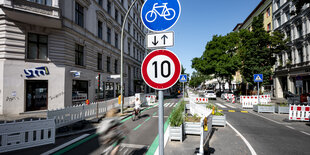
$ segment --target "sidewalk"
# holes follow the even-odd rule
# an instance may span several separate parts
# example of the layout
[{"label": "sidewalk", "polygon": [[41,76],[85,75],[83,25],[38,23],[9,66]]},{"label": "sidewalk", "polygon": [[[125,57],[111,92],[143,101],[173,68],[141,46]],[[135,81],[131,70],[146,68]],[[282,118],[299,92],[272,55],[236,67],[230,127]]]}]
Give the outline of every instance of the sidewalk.
[{"label": "sidewalk", "polygon": [[[240,155],[251,154],[249,150],[245,144],[239,136],[228,126],[224,127],[213,127],[212,130],[213,130],[207,144],[207,146],[205,146],[205,154],[226,155],[232,154],[233,155]],[[185,139],[184,140],[182,144],[180,141],[168,141],[168,142],[165,148],[165,154],[174,155],[193,155],[199,152],[200,139],[200,135],[186,135]]]}]

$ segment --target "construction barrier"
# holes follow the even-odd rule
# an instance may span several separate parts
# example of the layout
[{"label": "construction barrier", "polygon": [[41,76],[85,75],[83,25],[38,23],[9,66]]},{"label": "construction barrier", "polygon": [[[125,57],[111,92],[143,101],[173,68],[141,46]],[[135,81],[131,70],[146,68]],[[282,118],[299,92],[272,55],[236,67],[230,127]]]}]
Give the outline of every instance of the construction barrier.
[{"label": "construction barrier", "polygon": [[291,104],[289,108],[289,120],[307,121],[309,121],[309,120],[310,114],[309,116],[310,110],[310,106],[298,105],[293,105]]},{"label": "construction barrier", "polygon": [[156,95],[152,95],[146,94],[145,96],[147,104],[149,105],[153,105],[156,101]]},{"label": "construction barrier", "polygon": [[208,103],[208,98],[206,98],[196,97],[194,100],[195,103]]},{"label": "construction barrier", "polygon": [[[253,105],[257,105],[258,103],[258,97],[257,95],[253,95],[251,96],[240,96],[240,103],[242,104],[242,108],[253,108]],[[260,104],[267,104],[271,102],[271,98],[270,95],[260,95],[259,97]]]}]

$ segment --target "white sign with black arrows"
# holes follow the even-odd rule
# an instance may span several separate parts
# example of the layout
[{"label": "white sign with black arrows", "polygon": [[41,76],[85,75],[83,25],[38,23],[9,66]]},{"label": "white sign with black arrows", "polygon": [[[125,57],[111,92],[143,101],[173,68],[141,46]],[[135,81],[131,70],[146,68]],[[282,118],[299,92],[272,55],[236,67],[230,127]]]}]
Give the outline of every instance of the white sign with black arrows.
[{"label": "white sign with black arrows", "polygon": [[165,47],[169,47],[174,46],[174,32],[164,32],[162,33],[153,33],[147,34],[147,48],[152,48]]}]

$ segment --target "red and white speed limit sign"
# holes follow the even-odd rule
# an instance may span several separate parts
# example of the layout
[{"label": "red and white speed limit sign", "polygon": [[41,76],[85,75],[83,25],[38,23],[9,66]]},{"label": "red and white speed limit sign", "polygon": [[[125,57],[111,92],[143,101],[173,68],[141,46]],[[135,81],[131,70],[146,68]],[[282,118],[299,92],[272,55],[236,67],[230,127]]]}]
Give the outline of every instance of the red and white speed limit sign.
[{"label": "red and white speed limit sign", "polygon": [[158,50],[153,51],[146,56],[142,63],[141,72],[143,78],[146,83],[151,87],[158,90],[162,90],[167,89],[174,85],[178,80],[180,76],[181,72],[181,65],[179,60],[177,56],[172,52],[168,50],[162,49]]}]

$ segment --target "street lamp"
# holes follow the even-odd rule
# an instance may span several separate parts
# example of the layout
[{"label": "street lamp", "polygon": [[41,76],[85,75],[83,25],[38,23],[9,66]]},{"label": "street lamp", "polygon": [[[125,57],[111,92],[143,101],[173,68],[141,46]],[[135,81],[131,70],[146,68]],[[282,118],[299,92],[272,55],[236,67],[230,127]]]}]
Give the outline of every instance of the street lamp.
[{"label": "street lamp", "polygon": [[[120,77],[121,83],[121,114],[123,114],[123,89],[124,91],[123,84],[123,43],[124,31],[126,20],[132,8],[136,2],[138,0],[134,0],[134,2],[132,3],[127,11],[126,16],[125,14],[124,20],[122,25],[121,36],[121,73]],[[130,29],[129,32],[130,34]]]}]

